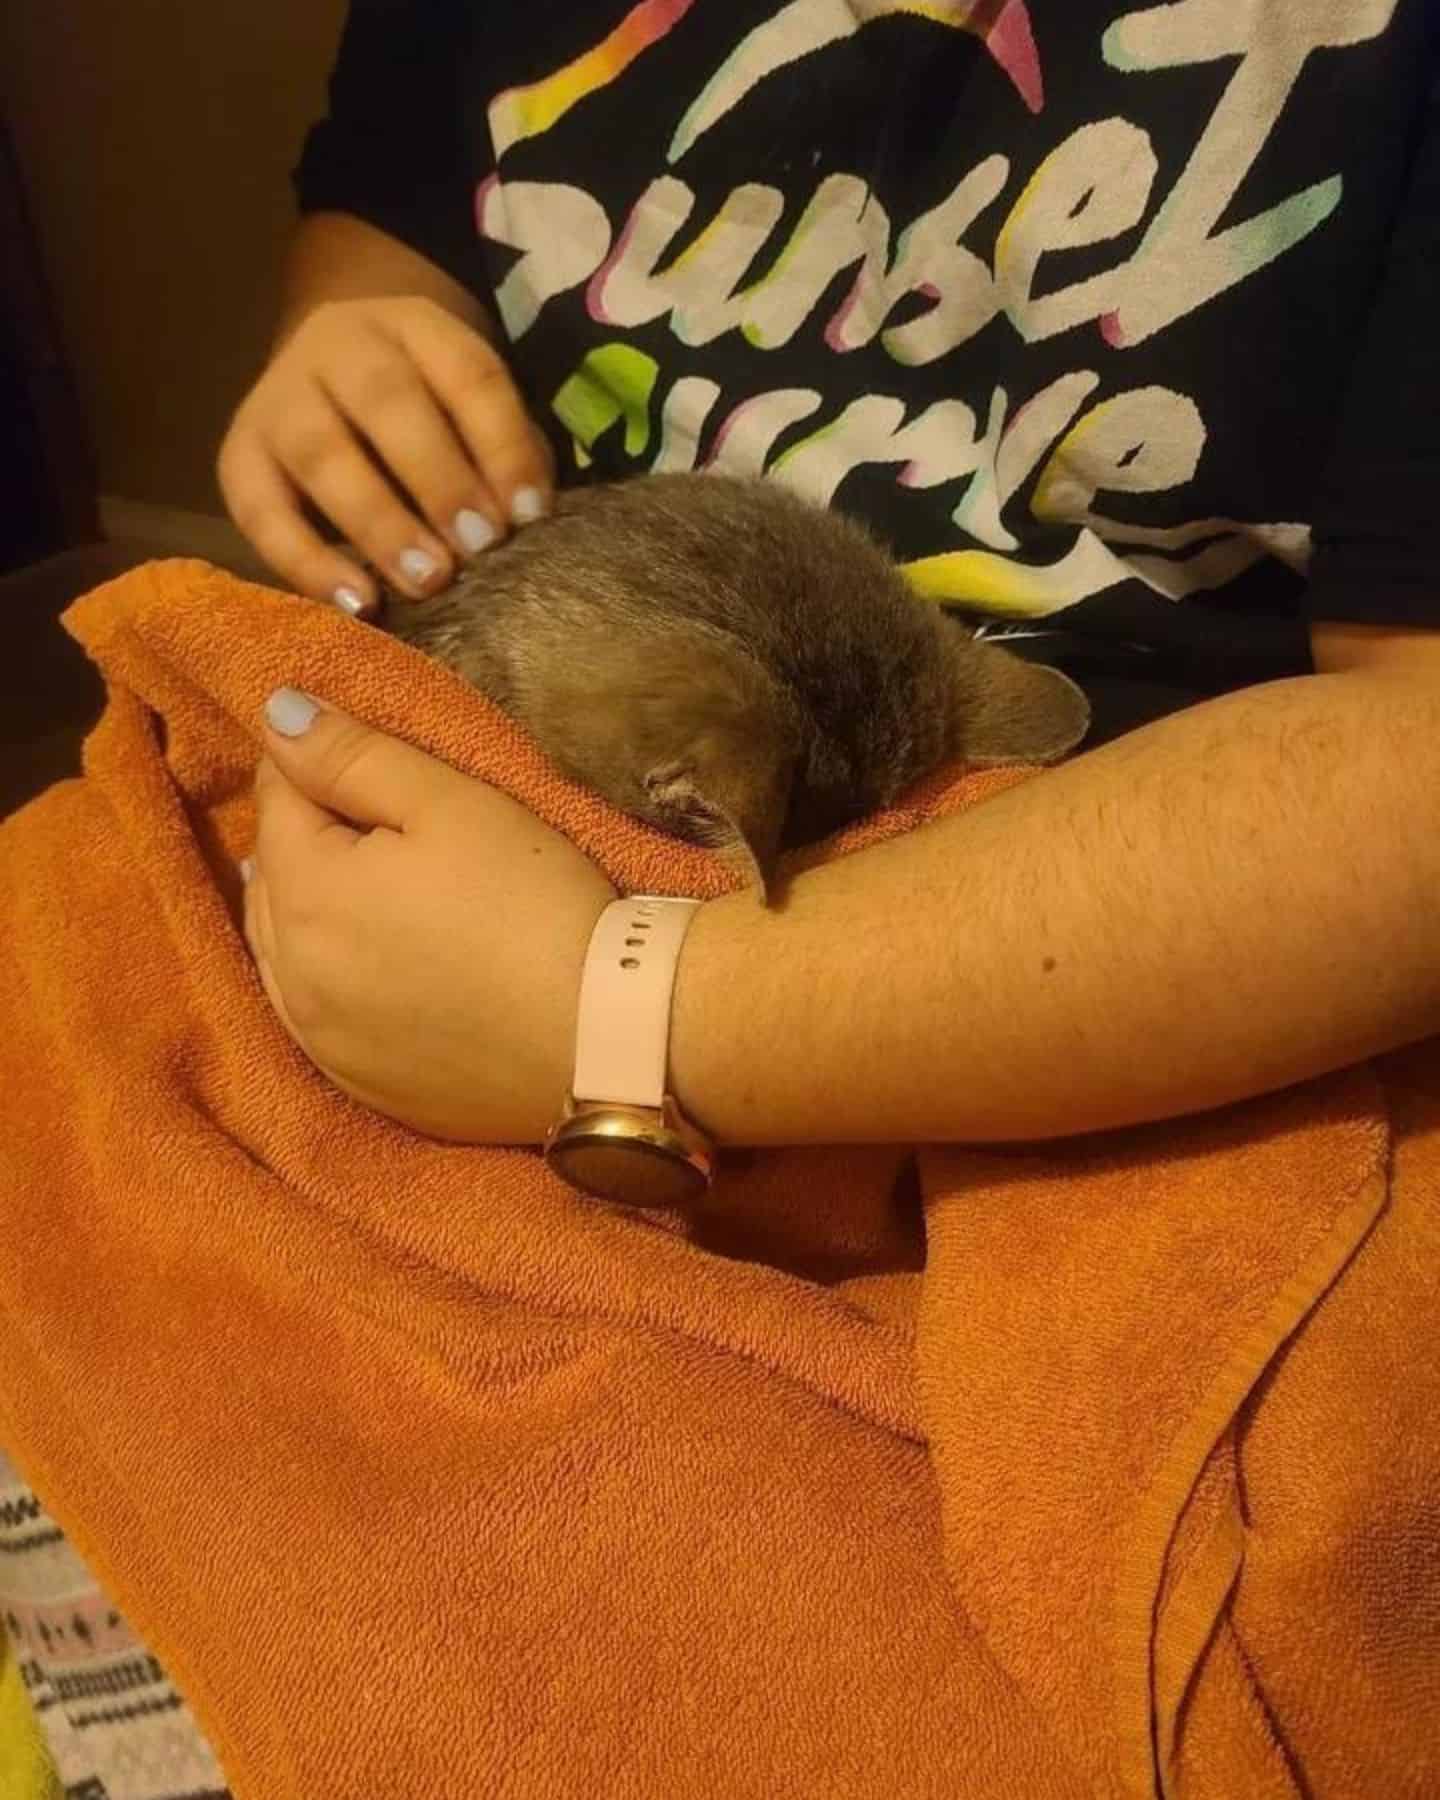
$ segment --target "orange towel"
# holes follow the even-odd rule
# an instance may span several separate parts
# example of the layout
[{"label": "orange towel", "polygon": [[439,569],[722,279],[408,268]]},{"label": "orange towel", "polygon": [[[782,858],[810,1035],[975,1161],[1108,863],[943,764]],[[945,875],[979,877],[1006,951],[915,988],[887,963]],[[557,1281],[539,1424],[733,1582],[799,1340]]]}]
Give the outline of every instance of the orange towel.
[{"label": "orange towel", "polygon": [[[313,1073],[270,1018],[237,931],[234,859],[248,848],[253,725],[267,690],[291,681],[506,787],[578,839],[622,885],[712,893],[726,882],[711,860],[616,817],[554,776],[508,724],[441,669],[329,612],[186,563],[143,568],[78,603],[68,621],[111,684],[82,779],[53,790],[0,829],[0,1205],[0,1437],[192,1701],[241,1800],[853,1796],[1411,1796],[1440,1792],[1440,1058],[1432,1048],[1205,1119],[1044,1148],[925,1151],[918,1195],[896,1180],[901,1151],[799,1152],[737,1160],[708,1215],[679,1236],[586,1204],[550,1178],[533,1155],[424,1142],[354,1107]],[[983,798],[1011,776],[933,784],[879,830]]]}]

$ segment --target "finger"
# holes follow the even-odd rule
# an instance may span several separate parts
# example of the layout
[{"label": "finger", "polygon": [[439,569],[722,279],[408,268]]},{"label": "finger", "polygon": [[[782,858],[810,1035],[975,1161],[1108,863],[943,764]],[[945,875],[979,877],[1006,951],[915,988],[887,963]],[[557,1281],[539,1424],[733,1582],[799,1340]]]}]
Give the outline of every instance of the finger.
[{"label": "finger", "polygon": [[269,901],[269,891],[262,877],[257,873],[247,886],[244,899],[243,931],[264,992],[283,1029],[300,1049],[306,1048],[290,1012],[277,972],[276,937]]},{"label": "finger", "polygon": [[280,842],[294,842],[302,855],[323,843],[325,850],[346,846],[347,839],[326,835],[323,820],[334,830],[338,819],[399,832],[412,831],[436,811],[465,805],[478,785],[436,759],[294,689],[280,689],[266,703],[265,748],[279,778],[273,784],[262,768],[263,806],[282,834]]},{"label": "finger", "polygon": [[268,886],[257,871],[247,883],[243,898],[242,925],[243,934],[266,992],[277,1012],[284,1010],[275,973],[276,939],[270,906]]},{"label": "finger", "polygon": [[251,873],[245,884],[242,899],[242,932],[257,964],[262,970],[273,965],[275,939],[269,901],[269,890],[262,874],[252,865]]},{"label": "finger", "polygon": [[306,402],[291,410],[273,436],[269,447],[286,475],[385,575],[402,593],[417,598],[436,590],[452,574],[453,560],[447,544],[409,510],[362,447],[350,425],[317,383]]},{"label": "finger", "polygon": [[268,756],[257,767],[255,782],[256,818],[255,844],[252,856],[252,874],[246,893],[260,879],[284,890],[309,876],[317,865],[352,847],[362,834],[295,785]]},{"label": "finger", "polygon": [[235,524],[276,574],[296,592],[334,601],[352,614],[366,615],[379,609],[374,581],[361,566],[325,542],[305,520],[296,491],[253,430],[231,432],[222,449],[216,469],[224,501]]},{"label": "finger", "polygon": [[339,410],[363,433],[384,465],[414,498],[436,531],[462,556],[478,554],[500,538],[502,514],[450,422],[413,363],[386,343],[388,354],[360,365],[349,359],[325,377],[325,389]]},{"label": "finger", "polygon": [[404,314],[392,328],[449,414],[495,499],[502,517],[516,524],[527,524],[549,510],[553,494],[553,472],[547,450],[499,354],[475,332],[437,308],[422,314]]}]

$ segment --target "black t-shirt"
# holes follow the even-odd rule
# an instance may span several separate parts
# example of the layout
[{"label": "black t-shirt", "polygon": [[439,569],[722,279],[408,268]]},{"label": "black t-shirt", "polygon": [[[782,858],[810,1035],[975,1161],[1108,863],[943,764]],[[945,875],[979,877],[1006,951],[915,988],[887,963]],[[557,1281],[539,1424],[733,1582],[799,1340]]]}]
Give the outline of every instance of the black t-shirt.
[{"label": "black t-shirt", "polygon": [[311,132],[296,179],[302,209],[354,212],[413,245],[489,300],[507,330],[512,367],[571,480],[694,466],[764,474],[869,520],[925,594],[1110,694],[1111,729],[1220,690],[1309,668],[1309,619],[1440,626],[1440,572],[1429,523],[1440,483],[1440,64],[1430,0],[1185,0],[1161,7],[1092,0],[428,0],[353,0],[325,120]]}]

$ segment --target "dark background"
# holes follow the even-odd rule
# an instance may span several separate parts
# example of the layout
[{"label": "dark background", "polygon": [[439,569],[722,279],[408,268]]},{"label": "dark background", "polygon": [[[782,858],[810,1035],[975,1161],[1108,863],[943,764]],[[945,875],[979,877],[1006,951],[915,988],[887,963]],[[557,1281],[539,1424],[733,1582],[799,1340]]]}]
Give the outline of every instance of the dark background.
[{"label": "dark background", "polygon": [[100,542],[95,461],[72,376],[64,355],[9,132],[0,118],[0,816],[53,781],[78,770],[81,740],[100,709],[102,690],[97,674],[56,621],[72,597],[136,562],[138,554],[121,544]]}]

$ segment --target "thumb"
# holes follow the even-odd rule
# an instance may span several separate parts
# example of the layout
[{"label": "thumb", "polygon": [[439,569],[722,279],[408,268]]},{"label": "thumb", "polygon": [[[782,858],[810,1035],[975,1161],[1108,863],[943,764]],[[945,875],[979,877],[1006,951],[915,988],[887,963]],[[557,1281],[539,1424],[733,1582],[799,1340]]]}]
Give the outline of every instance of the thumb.
[{"label": "thumb", "polygon": [[299,689],[285,687],[275,690],[265,703],[266,754],[295,787],[316,805],[360,825],[402,830],[414,827],[422,817],[455,796],[456,785],[465,786],[465,778],[440,761],[321,702]]}]

